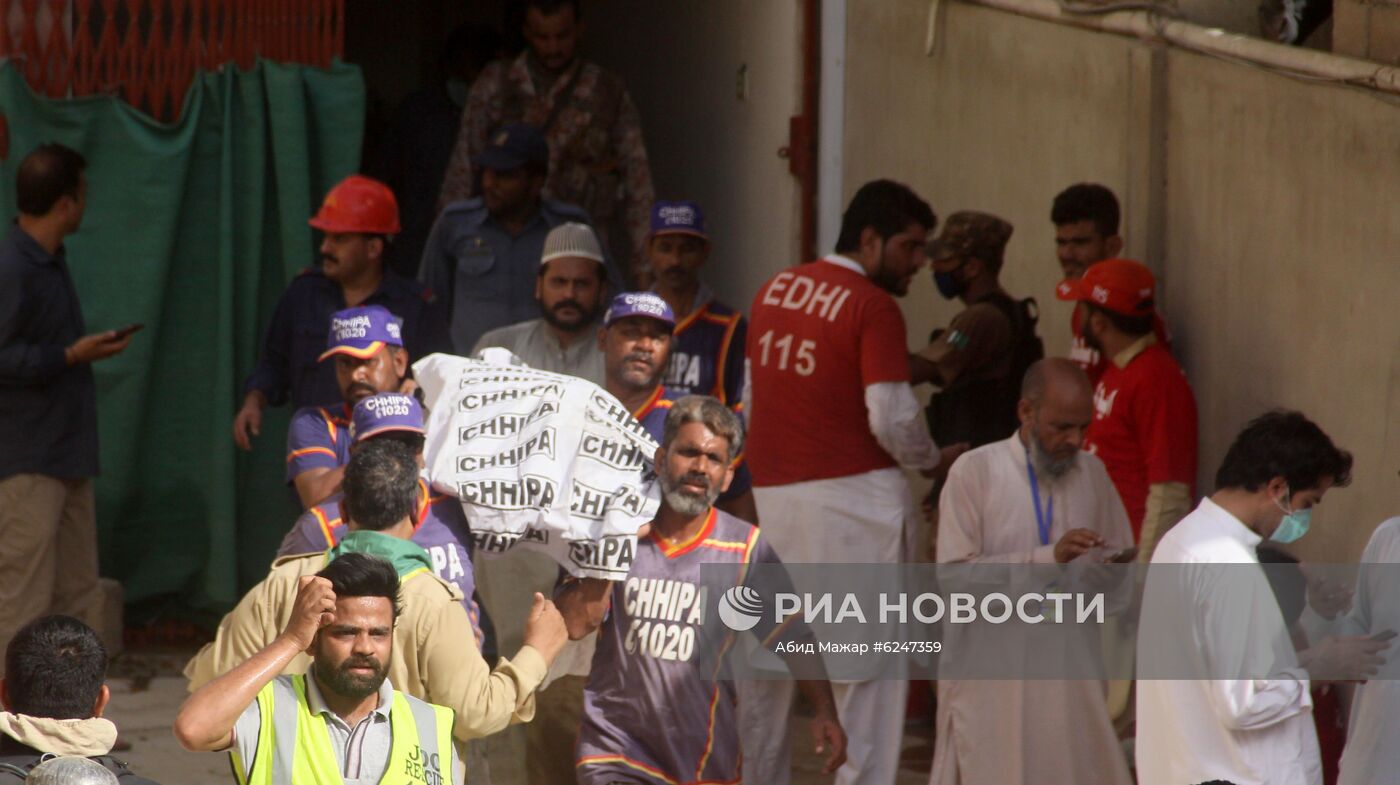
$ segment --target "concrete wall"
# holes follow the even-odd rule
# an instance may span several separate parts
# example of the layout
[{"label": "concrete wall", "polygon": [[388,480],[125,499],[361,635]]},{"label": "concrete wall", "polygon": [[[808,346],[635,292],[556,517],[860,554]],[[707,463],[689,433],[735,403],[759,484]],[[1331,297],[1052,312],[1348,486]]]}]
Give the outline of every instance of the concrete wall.
[{"label": "concrete wall", "polygon": [[[1037,296],[1042,306],[1041,332],[1053,354],[1068,347],[1068,309],[1052,299],[1057,274],[1048,210],[1055,192],[1085,179],[1107,184],[1123,198],[1128,252],[1148,261],[1161,276],[1162,301],[1200,405],[1200,491],[1205,492],[1230,440],[1248,418],[1272,406],[1300,407],[1357,457],[1355,484],[1328,496],[1299,552],[1317,560],[1355,558],[1375,525],[1400,509],[1395,472],[1400,466],[1400,399],[1396,350],[1400,329],[1385,308],[1400,297],[1400,218],[1387,195],[1400,180],[1400,105],[1351,88],[1301,82],[1239,64],[954,2],[943,2],[938,46],[930,57],[923,51],[929,4],[918,0],[850,0],[845,155],[845,193],[872,177],[893,176],[907,181],[929,199],[941,216],[968,207],[996,212],[1016,224],[1004,281],[1014,294]],[[923,275],[904,303],[912,345],[954,313]]]},{"label": "concrete wall", "polygon": [[[758,286],[776,270],[797,262],[797,188],[777,150],[787,143],[788,118],[800,111],[799,5],[791,0],[590,0],[587,6],[586,53],[624,78],[640,111],[658,198],[698,200],[706,212],[715,248],[704,276],[722,300],[745,310]],[[740,68],[748,81],[746,96],[739,97]]]}]

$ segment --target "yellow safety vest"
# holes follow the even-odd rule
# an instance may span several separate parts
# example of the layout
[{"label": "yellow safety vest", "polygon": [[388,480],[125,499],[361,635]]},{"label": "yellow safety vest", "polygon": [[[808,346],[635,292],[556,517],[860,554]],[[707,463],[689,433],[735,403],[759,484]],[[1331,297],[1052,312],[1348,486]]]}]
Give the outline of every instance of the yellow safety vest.
[{"label": "yellow safety vest", "polygon": [[[260,690],[257,700],[261,719],[257,747],[251,766],[244,766],[236,747],[230,752],[234,772],[239,785],[344,785],[340,772],[342,766],[331,746],[325,716],[312,713],[307,700],[306,675],[280,676]],[[390,716],[391,746],[386,769],[379,782],[383,785],[448,785],[451,780],[453,710],[425,702],[395,690]]]}]

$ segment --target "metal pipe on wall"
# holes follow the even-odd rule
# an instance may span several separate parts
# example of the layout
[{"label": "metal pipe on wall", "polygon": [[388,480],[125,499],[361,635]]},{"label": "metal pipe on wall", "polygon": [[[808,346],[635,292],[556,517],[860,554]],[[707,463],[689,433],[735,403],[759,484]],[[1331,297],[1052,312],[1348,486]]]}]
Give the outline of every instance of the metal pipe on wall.
[{"label": "metal pipe on wall", "polygon": [[800,261],[811,261],[816,255],[818,177],[817,161],[821,74],[821,0],[801,0],[801,74],[801,115],[790,118],[790,131],[787,152],[790,172],[799,179],[799,239]]},{"label": "metal pipe on wall", "polygon": [[1190,50],[1213,56],[1254,64],[1306,79],[1344,83],[1373,88],[1387,93],[1400,94],[1400,69],[1340,55],[1279,44],[1256,38],[1203,27],[1189,22],[1165,18],[1147,11],[1127,10],[1093,14],[1067,12],[1057,0],[967,0],[972,3],[1030,17],[1152,40],[1159,40]]}]

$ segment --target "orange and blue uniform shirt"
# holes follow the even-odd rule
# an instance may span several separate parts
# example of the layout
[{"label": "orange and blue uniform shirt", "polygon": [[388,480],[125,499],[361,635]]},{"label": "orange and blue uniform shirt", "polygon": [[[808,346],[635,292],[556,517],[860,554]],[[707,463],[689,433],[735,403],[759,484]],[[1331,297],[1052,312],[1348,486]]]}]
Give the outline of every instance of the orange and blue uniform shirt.
[{"label": "orange and blue uniform shirt", "polygon": [[[468,525],[460,503],[449,496],[434,493],[426,481],[419,479],[420,500],[415,520],[416,524],[411,540],[426,550],[432,560],[434,572],[441,578],[459,589],[479,644],[482,640],[480,609],[474,599],[475,585]],[[302,513],[278,549],[278,557],[326,551],[336,545],[347,532],[347,527],[341,517],[340,504],[344,494],[337,493]]]},{"label": "orange and blue uniform shirt", "polygon": [[[720,597],[733,586],[749,583],[750,565],[781,562],[755,526],[713,508],[700,531],[687,542],[668,543],[655,535],[637,542],[637,552],[626,579],[613,583],[610,612],[601,626],[585,694],[575,757],[579,785],[643,784],[662,785],[739,783],[741,776],[741,754],[736,707],[736,681],[723,675],[724,656],[735,642],[735,634],[712,620]],[[773,642],[805,633],[794,617],[780,626],[765,618],[752,632],[771,650]],[[714,566],[732,565],[733,571]]]},{"label": "orange and blue uniform shirt", "polygon": [[287,438],[286,481],[290,485],[296,476],[306,471],[319,468],[335,469],[345,465],[349,459],[351,408],[347,403],[336,406],[316,407],[305,407],[296,411],[289,426]]},{"label": "orange and blue uniform shirt", "polygon": [[747,325],[742,314],[715,300],[703,285],[696,297],[697,305],[691,313],[678,321],[673,332],[675,339],[666,376],[663,382],[666,387],[682,394],[711,395],[737,412],[741,407]]}]

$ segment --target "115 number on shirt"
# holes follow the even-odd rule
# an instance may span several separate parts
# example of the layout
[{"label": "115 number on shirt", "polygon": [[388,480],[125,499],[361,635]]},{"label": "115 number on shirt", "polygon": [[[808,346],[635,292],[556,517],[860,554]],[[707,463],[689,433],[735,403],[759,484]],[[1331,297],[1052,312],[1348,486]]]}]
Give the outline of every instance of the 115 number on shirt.
[{"label": "115 number on shirt", "polygon": [[770,365],[770,356],[776,355],[776,368],[784,371],[788,369],[790,358],[792,362],[792,368],[798,375],[809,376],[814,372],[816,363],[816,341],[812,339],[803,339],[797,345],[793,353],[794,335],[786,334],[774,340],[774,330],[768,330],[758,340],[761,349],[759,363],[765,367]]}]

